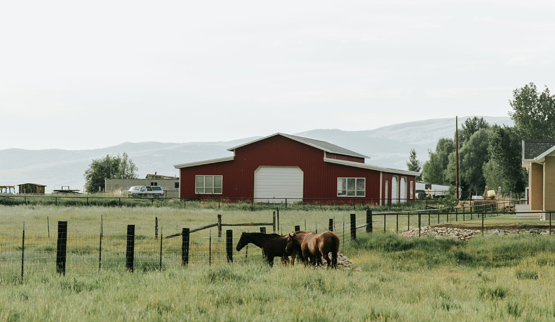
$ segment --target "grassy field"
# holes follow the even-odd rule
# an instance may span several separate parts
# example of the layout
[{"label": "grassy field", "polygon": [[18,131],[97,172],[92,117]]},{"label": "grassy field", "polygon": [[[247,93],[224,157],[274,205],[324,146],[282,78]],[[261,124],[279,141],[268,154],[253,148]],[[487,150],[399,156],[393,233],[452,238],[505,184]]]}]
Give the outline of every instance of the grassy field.
[{"label": "grassy field", "polygon": [[[221,260],[210,265],[201,262],[185,267],[167,264],[160,272],[156,269],[137,270],[131,273],[116,269],[99,270],[93,259],[91,270],[68,270],[66,276],[57,275],[53,269],[29,269],[22,284],[18,278],[0,279],[0,321],[177,321],[333,321],[547,321],[555,319],[555,306],[552,301],[555,285],[551,282],[555,277],[555,240],[548,236],[476,237],[467,242],[444,239],[422,238],[406,240],[393,233],[363,234],[361,230],[356,241],[342,243],[341,250],[358,268],[347,270],[327,270],[277,264],[271,269],[263,263],[257,248],[252,247],[250,260],[228,264]],[[136,224],[145,241],[154,238],[154,217],[158,217],[160,226],[171,232],[187,226],[193,228],[215,222],[218,210],[131,209],[29,207],[0,207],[0,234],[20,236],[24,220],[29,236],[45,236],[48,216],[52,233],[55,237],[55,221],[68,220],[69,231],[83,235],[99,233],[102,216],[106,233],[125,234],[125,224]],[[280,219],[284,227],[302,225],[325,227],[329,218],[348,218],[349,212],[282,211]],[[227,212],[222,212],[224,222],[248,222],[271,219],[271,212]],[[508,215],[489,219],[497,226],[517,222]],[[0,242],[0,257],[10,246],[4,237]],[[90,256],[77,257],[84,261],[96,255],[93,241]],[[208,238],[206,232],[197,238]],[[111,250],[120,256],[122,251]],[[245,253],[236,253],[238,259]]]}]

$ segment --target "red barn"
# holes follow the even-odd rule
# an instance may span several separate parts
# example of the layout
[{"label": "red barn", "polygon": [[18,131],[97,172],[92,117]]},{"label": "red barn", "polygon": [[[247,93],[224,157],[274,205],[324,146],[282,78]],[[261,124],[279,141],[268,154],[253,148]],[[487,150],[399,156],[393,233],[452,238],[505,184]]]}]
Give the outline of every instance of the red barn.
[{"label": "red barn", "polygon": [[364,164],[366,156],[323,141],[278,133],[273,135],[228,149],[233,152],[235,156],[198,162],[174,165],[180,172],[180,199],[202,199],[213,198],[233,200],[255,200],[255,202],[295,202],[332,203],[371,203],[375,204],[396,203],[415,200],[415,184],[417,172],[385,168]]}]

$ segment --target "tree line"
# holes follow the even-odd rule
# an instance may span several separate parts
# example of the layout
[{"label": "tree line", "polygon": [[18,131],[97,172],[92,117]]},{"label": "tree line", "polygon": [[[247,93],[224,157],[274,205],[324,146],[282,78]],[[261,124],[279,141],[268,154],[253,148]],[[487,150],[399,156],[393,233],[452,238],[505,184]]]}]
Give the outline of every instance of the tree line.
[{"label": "tree line", "polygon": [[[508,113],[514,122],[514,126],[490,125],[485,119],[476,117],[469,118],[463,123],[458,133],[459,157],[459,185],[463,193],[463,197],[468,197],[470,193],[481,195],[486,187],[497,191],[499,186],[504,194],[514,193],[519,194],[525,191],[528,177],[526,170],[522,166],[522,140],[555,140],[555,95],[551,95],[547,87],[540,93],[534,83],[529,83],[523,87],[515,89],[509,103],[513,110]],[[420,180],[430,183],[452,185],[456,185],[456,165],[455,152],[456,142],[454,133],[453,138],[441,138],[438,142],[434,151],[428,151],[429,159],[422,165],[417,161],[415,151],[411,150],[407,165],[409,170],[416,171],[422,170]]]}]

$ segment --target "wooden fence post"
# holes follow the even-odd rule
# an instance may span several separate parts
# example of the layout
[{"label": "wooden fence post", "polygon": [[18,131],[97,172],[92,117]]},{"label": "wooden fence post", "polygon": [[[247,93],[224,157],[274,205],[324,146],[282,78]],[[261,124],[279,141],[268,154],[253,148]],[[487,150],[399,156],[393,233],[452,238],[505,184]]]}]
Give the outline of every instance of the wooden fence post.
[{"label": "wooden fence post", "polygon": [[260,227],[260,232],[266,234],[266,227]]},{"label": "wooden fence post", "polygon": [[329,231],[333,231],[334,229],[334,223],[333,219],[330,218],[329,221]]},{"label": "wooden fence post", "polygon": [[131,272],[133,272],[134,264],[134,249],[135,229],[135,225],[128,225],[127,228],[127,237],[126,258],[126,269]]},{"label": "wooden fence post", "polygon": [[272,226],[274,234],[276,231],[276,213],[277,212],[273,211],[273,224]]},{"label": "wooden fence post", "polygon": [[227,259],[228,263],[231,262],[232,264],[233,260],[233,231],[231,230],[226,230],[226,245]]},{"label": "wooden fence post", "polygon": [[352,214],[350,215],[351,231],[351,240],[356,240],[356,214]]},{"label": "wooden fence post", "polygon": [[66,260],[67,238],[67,221],[59,221],[58,224],[57,254],[56,261],[57,273],[62,273],[65,277],[66,265]]},{"label": "wooden fence post", "polygon": [[368,209],[367,208],[366,215],[366,232],[368,233],[372,233],[373,229],[372,216],[372,210]]},{"label": "wooden fence post", "polygon": [[418,233],[420,238],[421,234],[421,212],[419,212],[418,215],[418,227],[419,231]]},{"label": "wooden fence post", "polygon": [[189,247],[190,233],[190,229],[188,228],[183,228],[182,231],[182,265],[188,265],[189,257]]}]

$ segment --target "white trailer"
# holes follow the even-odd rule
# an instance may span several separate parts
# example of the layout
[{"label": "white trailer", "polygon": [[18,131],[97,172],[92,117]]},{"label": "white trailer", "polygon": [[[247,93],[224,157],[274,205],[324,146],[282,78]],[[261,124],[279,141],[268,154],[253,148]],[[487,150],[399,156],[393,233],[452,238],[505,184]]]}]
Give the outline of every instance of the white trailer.
[{"label": "white trailer", "polygon": [[[447,195],[449,187],[448,185],[443,185],[435,184],[420,182],[416,182],[416,187],[417,197],[424,197],[432,198],[443,197]],[[423,196],[422,195],[423,192]]]}]

